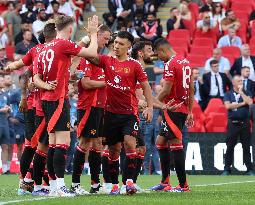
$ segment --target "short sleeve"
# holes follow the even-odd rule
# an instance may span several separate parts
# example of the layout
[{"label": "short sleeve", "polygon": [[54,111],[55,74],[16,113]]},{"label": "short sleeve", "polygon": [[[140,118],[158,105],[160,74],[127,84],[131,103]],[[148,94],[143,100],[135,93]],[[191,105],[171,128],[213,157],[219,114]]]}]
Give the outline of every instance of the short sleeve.
[{"label": "short sleeve", "polygon": [[71,41],[67,40],[62,42],[61,43],[61,49],[63,49],[62,51],[66,54],[70,55],[74,55],[75,56],[79,53],[82,48],[82,47],[79,46],[75,43]]},{"label": "short sleeve", "polygon": [[32,53],[35,48],[31,48],[33,49],[30,49],[22,59],[23,63],[27,66],[30,66],[31,65],[33,60],[32,59]]},{"label": "short sleeve", "polygon": [[137,62],[136,69],[136,77],[138,82],[141,83],[147,81],[148,81],[148,79],[147,75],[142,66],[138,63]]},{"label": "short sleeve", "polygon": [[105,70],[107,63],[107,61],[108,63],[110,58],[112,58],[106,55],[99,55],[99,63],[98,67],[103,68]]},{"label": "short sleeve", "polygon": [[230,95],[229,91],[228,93],[225,94],[223,100],[224,102],[228,101],[231,102]]},{"label": "short sleeve", "polygon": [[173,62],[171,61],[165,65],[164,74],[164,80],[169,81],[174,81],[175,75],[175,67]]},{"label": "short sleeve", "polygon": [[33,63],[33,73],[34,75],[37,74],[43,75],[43,69],[40,63],[39,59],[40,55],[37,55],[34,60]]}]

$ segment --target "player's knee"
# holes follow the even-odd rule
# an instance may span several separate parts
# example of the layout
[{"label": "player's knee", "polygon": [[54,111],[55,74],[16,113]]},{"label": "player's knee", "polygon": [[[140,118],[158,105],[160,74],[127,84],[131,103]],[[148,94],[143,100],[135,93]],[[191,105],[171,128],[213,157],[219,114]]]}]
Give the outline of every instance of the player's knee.
[{"label": "player's knee", "polygon": [[109,149],[109,157],[112,158],[118,158],[120,155],[121,150],[121,146],[115,145],[117,146],[110,146]]},{"label": "player's knee", "polygon": [[47,153],[48,151],[48,146],[43,144],[39,142],[38,145],[37,150],[42,151],[40,152]]},{"label": "player's knee", "polygon": [[137,153],[141,155],[145,155],[146,151],[146,147],[144,146],[140,146]]},{"label": "player's knee", "polygon": [[98,137],[97,139],[93,139],[92,142],[92,148],[95,150],[100,150],[101,152],[102,148],[102,142]]},{"label": "player's knee", "polygon": [[181,140],[177,139],[172,139],[174,140],[170,140],[170,150],[173,151],[178,150],[182,150],[183,149],[183,145]]},{"label": "player's knee", "polygon": [[123,144],[124,144],[125,149],[136,149],[136,139],[134,137],[130,136],[126,138],[125,139]]}]

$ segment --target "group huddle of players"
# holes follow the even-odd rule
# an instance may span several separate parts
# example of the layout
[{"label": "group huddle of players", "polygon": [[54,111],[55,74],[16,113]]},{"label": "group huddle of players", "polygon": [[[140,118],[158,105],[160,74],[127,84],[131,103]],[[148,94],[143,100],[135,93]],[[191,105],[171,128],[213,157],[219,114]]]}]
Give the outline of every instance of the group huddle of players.
[{"label": "group huddle of players", "polygon": [[[88,19],[87,31],[89,38],[85,37],[77,44],[70,41],[72,32],[73,18],[65,16],[59,16],[53,21],[47,22],[43,30],[46,43],[35,46],[20,60],[7,65],[6,71],[12,71],[28,65],[28,68],[20,78],[22,82],[22,98],[20,104],[20,110],[24,112],[26,123],[26,141],[20,164],[20,178],[18,194],[25,194],[30,191],[35,196],[53,196],[70,197],[92,193],[106,193],[111,195],[126,194],[132,194],[143,191],[137,184],[137,180],[143,161],[146,150],[143,137],[139,130],[138,113],[142,113],[147,122],[151,122],[153,115],[153,108],[162,109],[163,114],[162,127],[156,142],[160,158],[162,173],[162,181],[157,185],[149,189],[152,191],[185,192],[190,191],[187,183],[185,169],[185,160],[182,142],[182,135],[181,131],[184,125],[192,126],[193,117],[191,112],[194,92],[193,82],[189,62],[184,58],[177,55],[165,39],[160,39],[155,43],[154,48],[159,58],[166,63],[161,90],[157,97],[153,97],[151,88],[143,68],[145,64],[144,60],[153,54],[151,43],[139,41],[133,45],[135,39],[130,33],[123,31],[113,35],[108,27],[104,25],[98,26],[98,17],[94,16]],[[77,112],[78,123],[77,134],[79,141],[74,154],[72,180],[72,184],[70,190],[66,187],[64,179],[66,156],[70,141],[70,106],[68,100],[68,84],[71,76],[78,81],[78,91]],[[88,193],[81,185],[80,179],[85,161],[85,153],[89,153],[88,157],[91,173],[91,189]],[[179,186],[172,187],[170,183],[170,150],[173,154],[176,172],[179,180]],[[125,151],[125,158],[122,173],[122,187],[119,186],[119,159],[122,146]],[[109,50],[109,55],[98,55],[99,51],[107,45]],[[32,92],[27,90],[30,79],[36,87]],[[100,183],[101,164],[104,183]],[[128,53],[132,47],[131,57]]]}]

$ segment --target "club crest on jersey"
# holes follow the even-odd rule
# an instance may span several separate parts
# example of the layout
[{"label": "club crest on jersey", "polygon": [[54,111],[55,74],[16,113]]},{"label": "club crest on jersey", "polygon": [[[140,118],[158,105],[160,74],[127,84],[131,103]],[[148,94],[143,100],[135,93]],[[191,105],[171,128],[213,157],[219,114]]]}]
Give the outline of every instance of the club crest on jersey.
[{"label": "club crest on jersey", "polygon": [[118,84],[121,82],[121,77],[117,75],[117,76],[114,77],[114,81],[117,85]]},{"label": "club crest on jersey", "polygon": [[95,135],[96,134],[96,130],[95,129],[91,129],[93,130],[90,130],[91,135]]},{"label": "club crest on jersey", "polygon": [[129,67],[125,67],[124,69],[123,67],[123,72],[125,73],[129,73],[130,72],[130,68]]}]

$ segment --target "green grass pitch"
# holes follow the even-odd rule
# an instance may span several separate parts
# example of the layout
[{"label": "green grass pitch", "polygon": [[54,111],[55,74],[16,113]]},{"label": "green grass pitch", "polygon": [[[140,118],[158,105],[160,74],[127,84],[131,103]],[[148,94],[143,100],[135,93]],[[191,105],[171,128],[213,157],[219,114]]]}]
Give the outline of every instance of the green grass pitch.
[{"label": "green grass pitch", "polygon": [[[37,200],[36,202],[32,196],[17,196],[18,175],[10,175],[8,176],[0,176],[0,205],[7,204],[25,204],[48,205],[116,205],[176,205],[180,204],[184,205],[207,204],[222,204],[226,205],[241,204],[239,205],[248,204],[255,204],[255,177],[245,176],[203,176],[199,175],[193,176],[188,176],[188,181],[192,189],[190,193],[155,193],[138,194],[131,196],[125,196],[91,195],[72,198],[58,198],[43,200]],[[160,176],[140,176],[138,181],[140,186],[146,189],[156,184],[160,181]],[[89,185],[89,176],[82,176],[82,183],[88,191]],[[177,181],[176,176],[172,176],[171,181],[172,185],[177,185]],[[72,178],[71,177],[67,175],[66,180],[69,187]],[[15,201],[17,202],[10,202]]]}]

